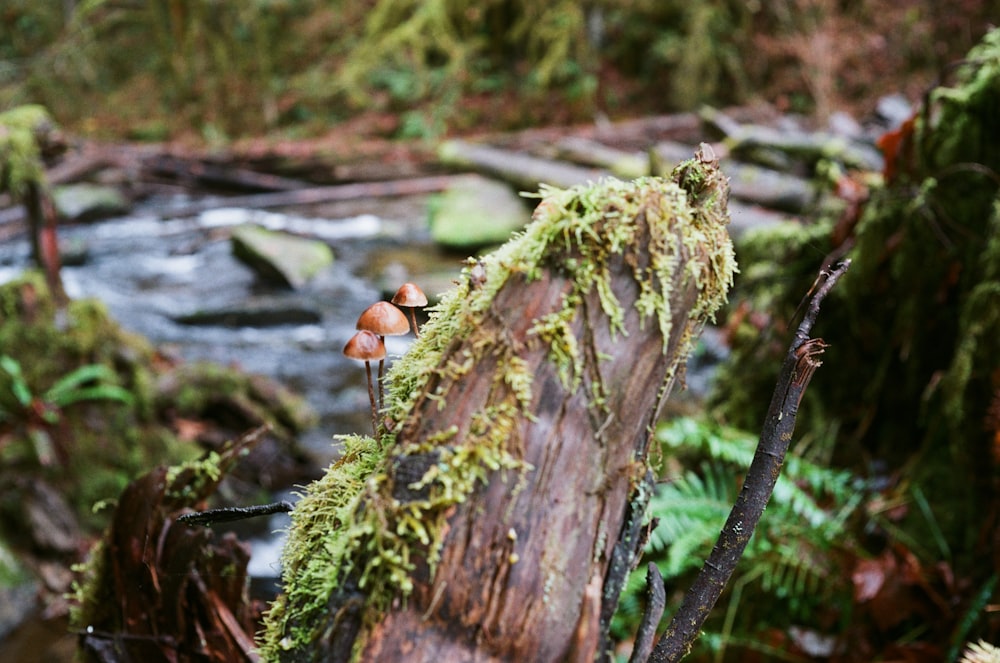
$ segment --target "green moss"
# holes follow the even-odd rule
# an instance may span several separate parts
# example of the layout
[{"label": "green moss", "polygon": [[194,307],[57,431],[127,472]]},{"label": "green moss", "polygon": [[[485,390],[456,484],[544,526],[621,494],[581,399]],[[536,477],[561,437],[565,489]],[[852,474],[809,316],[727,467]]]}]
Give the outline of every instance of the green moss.
[{"label": "green moss", "polygon": [[16,198],[24,194],[26,187],[33,183],[41,183],[44,178],[44,169],[41,159],[37,135],[46,128],[53,125],[52,119],[43,107],[36,105],[24,105],[0,113],[0,192],[7,192]]},{"label": "green moss", "polygon": [[[87,531],[93,531],[105,525],[105,514],[95,514],[91,508],[96,501],[116,497],[129,480],[158,462],[176,462],[198,455],[197,446],[183,443],[149,417],[152,398],[154,352],[148,342],[121,329],[108,315],[103,305],[92,300],[71,301],[64,313],[58,314],[41,273],[28,272],[21,278],[0,286],[0,310],[4,313],[0,329],[0,347],[20,365],[31,394],[37,397],[77,368],[90,365],[106,366],[117,379],[117,384],[131,395],[130,402],[103,400],[83,400],[58,409],[56,422],[40,421],[12,397],[10,375],[0,370],[0,410],[4,414],[0,426],[5,437],[0,472],[4,487],[12,485],[14,476],[42,479],[61,489]],[[15,536],[21,516],[14,508],[1,534]],[[38,440],[48,440],[50,457],[39,455]],[[13,489],[0,491],[4,502],[18,499]]]},{"label": "green moss", "polygon": [[122,329],[99,301],[85,299],[70,301],[64,311],[58,312],[42,274],[28,271],[22,277],[0,286],[0,348],[20,366],[29,391],[36,398],[80,367],[102,365],[113,378],[106,381],[129,392],[129,401],[85,399],[58,408],[56,421],[40,419],[31,407],[26,407],[13,395],[11,375],[0,369],[0,516],[0,536],[11,542],[24,531],[16,483],[26,477],[49,482],[63,493],[86,532],[98,531],[107,524],[107,514],[92,511],[93,503],[116,498],[131,479],[156,465],[184,462],[202,454],[199,444],[178,439],[171,427],[174,416],[208,419],[207,404],[226,397],[237,402],[239,412],[271,426],[286,441],[311,422],[312,414],[302,400],[261,378],[207,363],[166,368],[148,340]]},{"label": "green moss", "polygon": [[[388,375],[387,431],[404,430],[419,398],[446,409],[448,388],[486,360],[496,367],[491,400],[459,425],[401,446],[390,431],[377,440],[365,437],[343,437],[344,456],[330,467],[324,478],[311,485],[295,510],[284,556],[284,595],[271,607],[260,646],[265,659],[273,660],[305,650],[333,624],[338,597],[357,592],[364,597],[364,622],[371,625],[393,600],[412,591],[412,573],[419,564],[434,573],[447,515],[497,472],[516,487],[531,467],[523,461],[511,431],[526,417],[531,418],[533,372],[509,339],[492,337],[484,324],[498,291],[513,277],[534,281],[551,269],[571,283],[559,310],[534,321],[528,336],[542,343],[567,388],[578,387],[585,363],[571,329],[584,298],[596,294],[611,334],[627,334],[624,311],[611,286],[609,260],[630,250],[649,253],[648,264],[627,260],[640,291],[637,307],[643,325],[656,325],[666,346],[671,334],[670,287],[680,270],[702,289],[690,317],[701,321],[723,302],[735,269],[731,245],[725,235],[724,195],[706,197],[698,208],[688,204],[709,186],[724,187],[721,176],[704,161],[694,160],[684,163],[674,178],[688,184],[688,191],[672,180],[646,178],[630,182],[611,180],[565,190],[545,189],[532,221],[523,232],[482,261],[470,260],[457,287],[442,296],[410,351],[393,365]],[[394,473],[407,459],[425,462],[421,477],[407,484],[405,502],[394,497]],[[647,237],[639,235],[638,215],[644,215],[649,246],[639,246]],[[602,407],[600,387],[592,393],[594,407]],[[681,347],[688,348],[691,338],[686,335]]]}]

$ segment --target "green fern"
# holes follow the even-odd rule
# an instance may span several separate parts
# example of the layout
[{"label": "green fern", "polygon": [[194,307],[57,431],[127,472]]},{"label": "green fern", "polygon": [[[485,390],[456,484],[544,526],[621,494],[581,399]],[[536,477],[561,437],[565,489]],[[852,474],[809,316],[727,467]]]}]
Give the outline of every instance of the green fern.
[{"label": "green fern", "polygon": [[[738,588],[722,598],[719,608],[727,613],[723,637],[702,639],[700,646],[714,649],[728,642],[753,642],[754,606],[766,604],[772,621],[777,610],[798,621],[808,621],[810,614],[830,600],[831,585],[830,550],[845,543],[845,522],[864,498],[856,478],[847,472],[824,467],[789,454],[768,507],[734,575],[731,585]],[[669,589],[682,590],[707,557],[739,492],[741,479],[754,454],[757,439],[749,433],[690,418],[679,418],[660,428],[655,436],[672,467],[650,502],[649,513],[660,520],[647,545],[645,561],[655,561]],[[645,564],[629,578],[612,627],[613,636],[625,638],[633,634],[641,615],[645,584]],[[707,629],[715,628],[710,620]]]}]

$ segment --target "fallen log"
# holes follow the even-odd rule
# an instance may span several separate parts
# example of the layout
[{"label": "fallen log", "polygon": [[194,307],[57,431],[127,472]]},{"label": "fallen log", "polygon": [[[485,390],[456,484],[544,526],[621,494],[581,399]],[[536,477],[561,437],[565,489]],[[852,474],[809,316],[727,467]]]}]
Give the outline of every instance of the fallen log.
[{"label": "fallen log", "polygon": [[670,179],[606,180],[594,185],[547,191],[526,231],[489,257],[471,263],[458,287],[445,295],[408,354],[394,365],[388,377],[389,398],[376,438],[346,437],[344,455],[295,507],[284,558],[284,593],[268,615],[260,650],[269,661],[579,661],[610,660],[608,629],[622,586],[641,553],[644,511],[654,483],[648,457],[650,432],[704,322],[724,299],[735,265],[726,227],[727,183],[708,149],[679,166]]},{"label": "fallen log", "polygon": [[816,197],[817,192],[809,181],[800,177],[775,170],[754,165],[724,161],[724,170],[730,177],[731,194],[733,198],[771,209],[797,214],[805,211]]},{"label": "fallen log", "polygon": [[205,211],[227,207],[266,209],[318,204],[367,198],[390,197],[433,193],[443,190],[463,175],[444,175],[418,178],[410,178],[390,181],[357,183],[342,185],[316,187],[271,193],[264,193],[205,200],[174,206],[165,207],[162,211],[163,217],[172,218],[197,215]]},{"label": "fallen log", "polygon": [[706,108],[701,111],[702,120],[708,128],[725,137],[725,142],[734,157],[746,157],[761,149],[787,153],[791,157],[804,160],[811,165],[822,159],[836,161],[850,168],[880,172],[883,166],[883,159],[876,146],[852,140],[827,132],[812,132],[778,129],[762,125],[740,124],[722,112],[711,108]]},{"label": "fallen log", "polygon": [[[562,159],[587,166],[605,169],[622,179],[632,179],[650,174],[650,158],[643,152],[621,150],[608,146],[598,141],[576,136],[568,136],[558,141],[555,146],[556,155]],[[687,149],[685,159],[692,150]]]},{"label": "fallen log", "polygon": [[604,170],[582,167],[506,149],[456,139],[444,142],[439,148],[438,157],[443,164],[455,168],[474,171],[506,181],[523,190],[534,191],[543,183],[551,186],[564,188],[595,181],[611,173]]},{"label": "fallen log", "polygon": [[266,192],[271,191],[291,191],[309,188],[309,183],[303,181],[210,162],[200,159],[185,158],[173,155],[158,154],[148,157],[142,161],[143,170],[150,174],[158,176],[167,176],[184,181],[193,182],[203,185],[225,186],[231,188]]},{"label": "fallen log", "polygon": [[689,157],[700,134],[700,120],[696,114],[688,112],[668,115],[650,116],[618,121],[599,121],[585,125],[537,127],[512,132],[494,133],[478,137],[480,141],[508,149],[529,152],[541,145],[551,145],[568,136],[573,136],[597,141],[623,149],[644,149],[649,145],[661,140],[690,140],[692,145],[687,154]]}]

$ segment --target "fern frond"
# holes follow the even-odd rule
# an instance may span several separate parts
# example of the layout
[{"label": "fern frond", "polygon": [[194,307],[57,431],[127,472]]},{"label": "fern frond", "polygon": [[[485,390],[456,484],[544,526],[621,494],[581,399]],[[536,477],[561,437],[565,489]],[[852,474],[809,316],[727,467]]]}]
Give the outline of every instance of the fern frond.
[{"label": "fern frond", "polygon": [[[865,497],[856,478],[848,472],[824,467],[792,454],[788,456],[766,511],[748,545],[734,578],[744,594],[752,589],[770,598],[766,603],[769,611],[780,610],[797,619],[804,619],[833,592],[828,551],[844,543],[845,523]],[[646,547],[646,559],[655,562],[667,583],[701,566],[713,546],[740,489],[740,483],[756,449],[756,437],[743,431],[689,418],[679,418],[657,429],[656,436],[665,458],[674,458],[689,467],[659,486],[649,505],[649,513],[660,521]],[[616,617],[616,632],[632,632],[639,617],[645,587],[644,572],[635,572],[627,583],[622,600],[623,611]],[[752,623],[760,601],[752,601],[740,608],[741,620]]]}]

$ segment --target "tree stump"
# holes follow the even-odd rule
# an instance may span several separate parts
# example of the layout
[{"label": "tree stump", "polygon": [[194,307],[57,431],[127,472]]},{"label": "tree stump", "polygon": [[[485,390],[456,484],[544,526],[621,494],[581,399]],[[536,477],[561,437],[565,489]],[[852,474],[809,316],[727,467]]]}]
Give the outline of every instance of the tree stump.
[{"label": "tree stump", "polygon": [[562,191],[547,190],[526,231],[483,261],[471,261],[462,282],[441,301],[410,351],[393,366],[388,378],[390,397],[379,438],[345,438],[345,454],[296,506],[285,556],[285,592],[270,612],[260,648],[267,659],[289,661],[591,661],[609,658],[607,630],[623,584],[641,551],[642,523],[653,480],[648,458],[649,438],[659,413],[704,322],[724,299],[735,267],[726,228],[728,184],[709,149],[704,148],[666,179],[612,180]]}]

